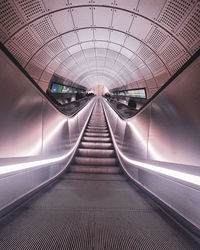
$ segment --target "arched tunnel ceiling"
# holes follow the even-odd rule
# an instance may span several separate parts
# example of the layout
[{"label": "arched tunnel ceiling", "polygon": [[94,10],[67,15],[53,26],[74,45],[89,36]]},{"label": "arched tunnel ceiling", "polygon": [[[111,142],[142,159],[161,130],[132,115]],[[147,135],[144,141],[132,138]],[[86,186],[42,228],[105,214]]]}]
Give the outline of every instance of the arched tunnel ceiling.
[{"label": "arched tunnel ceiling", "polygon": [[150,96],[196,52],[200,46],[200,2],[196,0],[99,0],[92,1],[78,0],[28,0],[24,1],[18,0],[1,0],[0,5],[0,33],[1,41],[43,89],[46,88],[53,72],[87,88],[100,84],[105,86],[109,89],[129,87],[146,87]]}]

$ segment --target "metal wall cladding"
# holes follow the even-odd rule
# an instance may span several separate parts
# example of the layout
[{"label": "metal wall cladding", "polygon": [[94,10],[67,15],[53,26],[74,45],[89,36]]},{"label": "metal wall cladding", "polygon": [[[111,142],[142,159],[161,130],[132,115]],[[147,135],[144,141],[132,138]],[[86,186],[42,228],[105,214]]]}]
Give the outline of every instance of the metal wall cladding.
[{"label": "metal wall cladding", "polygon": [[[197,227],[200,228],[200,216],[199,212],[200,200],[199,192],[200,186],[191,182],[184,180],[165,174],[157,173],[154,167],[158,166],[168,171],[173,170],[178,171],[180,177],[183,174],[190,174],[192,178],[199,177],[200,156],[199,152],[200,146],[200,87],[199,83],[200,73],[200,59],[198,58],[188,67],[150,103],[134,117],[126,120],[121,119],[112,109],[108,103],[103,101],[106,115],[113,134],[114,140],[117,145],[116,149],[123,167],[129,176],[172,208]],[[147,164],[151,168],[146,168],[136,164],[138,162]],[[125,130],[123,124],[126,123]]]},{"label": "metal wall cladding", "polygon": [[131,119],[127,122],[124,140],[124,151],[128,157],[134,155],[136,158],[141,159],[147,159],[148,149],[148,135],[149,137],[148,130],[149,127],[151,107],[148,108],[141,113],[139,115],[138,114],[136,119]]},{"label": "metal wall cladding", "polygon": [[148,160],[152,160],[164,162],[173,162],[171,163],[199,166],[200,162],[199,147],[200,149],[200,108],[200,87],[199,83],[200,71],[200,60],[197,59],[166,88],[143,110],[134,117],[126,120],[126,128],[124,131],[124,125],[125,121],[112,113],[109,114],[110,118],[110,121],[116,141],[120,146],[123,140],[123,145],[122,149],[125,154],[139,159]]},{"label": "metal wall cladding", "polygon": [[80,138],[92,110],[95,100],[93,99],[78,113],[72,117],[68,117],[60,113],[30,82],[25,76],[10,60],[3,52],[0,52],[0,68],[2,69],[0,79],[0,142],[0,213],[15,201],[47,182],[63,171],[68,164],[79,143]]},{"label": "metal wall cladding", "polygon": [[199,152],[200,144],[200,87],[199,83],[200,71],[200,64],[199,59],[192,63],[184,72],[175,79],[173,83],[168,86],[155,100],[152,104],[151,116],[149,132],[149,143],[156,151],[156,155],[152,154],[149,150],[148,155],[148,159],[169,162],[200,166],[200,156]]},{"label": "metal wall cladding", "polygon": [[68,124],[69,122],[67,118],[61,115],[55,115],[55,109],[51,106],[50,106],[48,102],[44,100],[43,111],[43,149],[42,151],[43,155],[60,154],[69,151],[71,147],[70,142]]},{"label": "metal wall cladding", "polygon": [[0,52],[0,63],[1,73],[0,96],[0,139],[1,143],[0,148],[0,158],[32,156],[40,154],[42,149],[42,98],[32,86],[28,85],[24,76],[21,72],[17,72],[15,66],[9,62],[8,58]]}]

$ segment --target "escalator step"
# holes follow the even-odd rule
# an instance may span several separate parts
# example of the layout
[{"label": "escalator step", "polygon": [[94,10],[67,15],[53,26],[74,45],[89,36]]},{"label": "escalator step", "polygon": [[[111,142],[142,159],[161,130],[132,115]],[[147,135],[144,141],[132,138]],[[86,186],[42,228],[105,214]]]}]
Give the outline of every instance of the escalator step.
[{"label": "escalator step", "polygon": [[101,130],[97,129],[92,129],[88,128],[87,127],[86,132],[93,133],[109,133],[108,129]]},{"label": "escalator step", "polygon": [[88,124],[87,129],[101,130],[107,130],[108,129],[107,126],[103,127],[93,126],[89,126]]},{"label": "escalator step", "polygon": [[100,165],[104,166],[109,165],[117,165],[118,163],[117,159],[115,158],[101,158],[85,157],[77,157],[77,155],[74,159],[74,163],[82,165],[96,165],[94,166]]},{"label": "escalator step", "polygon": [[90,121],[95,122],[106,122],[105,118],[100,117],[96,117],[96,118],[91,117]]},{"label": "escalator step", "polygon": [[71,165],[70,167],[71,173],[88,173],[105,174],[117,174],[121,173],[121,169],[119,167],[111,166],[97,166],[93,167],[85,165]]},{"label": "escalator step", "polygon": [[109,137],[104,137],[106,138],[102,137],[93,137],[83,136],[82,140],[84,141],[99,142],[111,142],[111,138]]},{"label": "escalator step", "polygon": [[113,148],[113,144],[108,142],[109,143],[105,142],[81,142],[80,145],[80,147],[84,148],[97,149],[109,149]]},{"label": "escalator step", "polygon": [[76,173],[68,173],[62,177],[62,179],[71,180],[85,180],[102,181],[127,181],[127,178],[124,176],[123,175],[111,174],[108,175],[106,172],[106,174],[102,173],[101,174],[97,173],[98,174],[92,173],[94,174],[88,173],[80,173],[74,172]]},{"label": "escalator step", "polygon": [[104,150],[102,149],[103,150],[95,149],[87,149],[79,148],[78,151],[79,156],[88,157],[103,157],[101,158],[111,157],[115,156],[115,151],[111,149]]},{"label": "escalator step", "polygon": [[89,126],[100,127],[107,127],[107,124],[105,123],[97,122],[93,123],[95,122],[89,122],[88,126],[89,124]]},{"label": "escalator step", "polygon": [[97,133],[85,132],[84,134],[85,136],[94,137],[109,137],[110,136],[109,133]]}]

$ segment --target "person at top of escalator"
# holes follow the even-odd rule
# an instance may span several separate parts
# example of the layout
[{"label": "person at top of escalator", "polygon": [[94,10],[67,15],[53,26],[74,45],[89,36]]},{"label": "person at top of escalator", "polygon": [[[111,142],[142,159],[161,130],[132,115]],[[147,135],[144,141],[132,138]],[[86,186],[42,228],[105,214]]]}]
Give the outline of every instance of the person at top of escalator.
[{"label": "person at top of escalator", "polygon": [[137,104],[136,103],[134,97],[130,97],[128,102],[128,106],[131,108],[137,109],[136,108]]},{"label": "person at top of escalator", "polygon": [[78,91],[76,94],[75,99],[76,97],[76,101],[82,99],[83,98],[83,94],[82,93]]},{"label": "person at top of escalator", "polygon": [[106,99],[110,99],[111,97],[110,93],[106,92],[108,93],[104,93],[106,94],[104,95]]}]

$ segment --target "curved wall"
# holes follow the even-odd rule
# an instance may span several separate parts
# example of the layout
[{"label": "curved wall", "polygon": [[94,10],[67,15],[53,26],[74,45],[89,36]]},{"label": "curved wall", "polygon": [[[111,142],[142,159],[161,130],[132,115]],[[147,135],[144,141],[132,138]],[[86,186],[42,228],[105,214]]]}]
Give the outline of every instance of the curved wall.
[{"label": "curved wall", "polygon": [[133,179],[189,221],[198,228],[200,228],[200,156],[199,152],[200,146],[200,86],[199,82],[200,74],[200,59],[198,58],[189,66],[140,112],[135,116],[127,120],[121,119],[112,109],[108,103],[104,100],[103,104],[112,134],[117,153],[125,170],[129,175]]},{"label": "curved wall", "polygon": [[0,52],[0,67],[2,70],[0,78],[1,83],[0,86],[0,142],[0,211],[1,211],[25,195],[52,179],[64,170],[71,159],[77,147],[86,123],[92,111],[96,99],[92,99],[82,110],[72,117],[68,117],[59,112],[55,108],[35,87],[25,76],[8,58],[3,52]]},{"label": "curved wall", "polygon": [[109,89],[141,88],[146,87],[149,98],[200,48],[200,37],[199,20],[200,2],[196,0],[162,0],[158,1],[152,0],[105,0],[78,0],[65,0],[59,1],[47,0],[22,1],[18,0],[5,0],[0,2],[0,40],[4,45],[35,80],[43,90],[47,88],[51,76],[55,73],[87,88],[102,84]]}]

